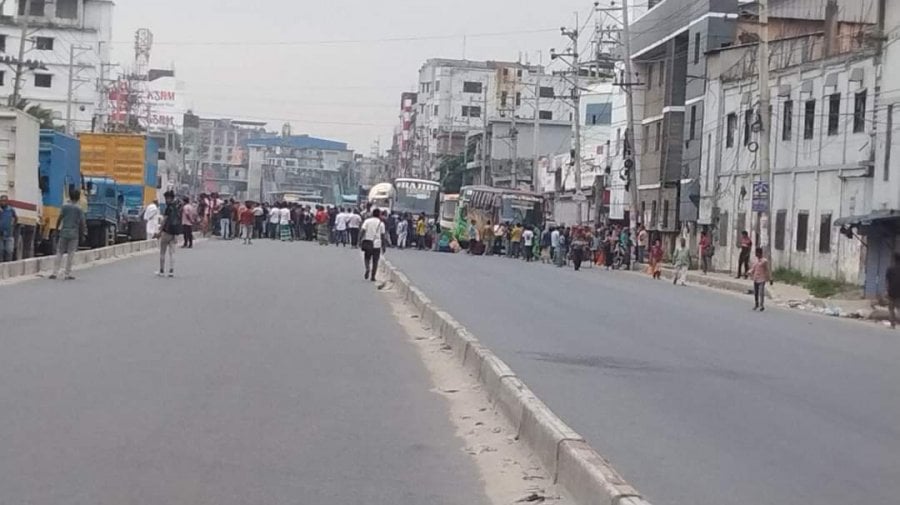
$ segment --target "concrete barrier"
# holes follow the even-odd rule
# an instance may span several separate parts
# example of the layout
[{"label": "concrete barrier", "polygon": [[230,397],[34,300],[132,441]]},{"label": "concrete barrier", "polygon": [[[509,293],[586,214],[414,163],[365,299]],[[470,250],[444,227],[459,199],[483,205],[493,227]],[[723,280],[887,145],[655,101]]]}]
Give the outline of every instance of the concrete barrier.
[{"label": "concrete barrier", "polygon": [[[73,259],[73,266],[89,265],[102,260],[117,258],[124,258],[136,253],[154,249],[159,245],[156,240],[126,243],[108,247],[76,252]],[[20,277],[52,272],[55,257],[48,256],[44,257],[33,258],[0,264],[0,279],[4,280]]]},{"label": "concrete barrier", "polygon": [[582,437],[559,418],[521,381],[510,367],[486,347],[461,324],[448,313],[440,309],[401,272],[386,260],[384,265],[399,297],[411,304],[434,335],[441,337],[453,352],[453,357],[482,384],[491,402],[516,429],[517,437],[530,448],[556,483],[560,484],[577,505],[649,505],[634,488],[623,479],[600,454],[588,445]]}]

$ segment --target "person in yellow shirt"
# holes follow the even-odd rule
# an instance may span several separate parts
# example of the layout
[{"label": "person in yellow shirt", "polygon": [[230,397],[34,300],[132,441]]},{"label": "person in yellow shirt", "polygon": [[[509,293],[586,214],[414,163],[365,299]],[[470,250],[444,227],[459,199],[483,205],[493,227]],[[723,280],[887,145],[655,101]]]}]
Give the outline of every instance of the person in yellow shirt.
[{"label": "person in yellow shirt", "polygon": [[426,219],[424,214],[421,214],[418,219],[416,225],[416,242],[418,250],[425,250],[426,223]]},{"label": "person in yellow shirt", "polygon": [[514,258],[521,258],[521,245],[523,232],[523,228],[520,223],[516,223],[511,232],[511,236],[510,240],[511,244],[511,256]]},{"label": "person in yellow shirt", "polygon": [[492,225],[490,220],[488,220],[482,230],[481,235],[481,240],[485,249],[484,256],[492,256],[494,252],[494,229]]}]

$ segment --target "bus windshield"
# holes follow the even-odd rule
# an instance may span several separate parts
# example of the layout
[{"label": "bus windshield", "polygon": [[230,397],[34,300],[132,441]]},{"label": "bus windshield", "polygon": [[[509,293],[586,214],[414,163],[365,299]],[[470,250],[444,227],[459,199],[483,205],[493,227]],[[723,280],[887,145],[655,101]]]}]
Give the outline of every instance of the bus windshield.
[{"label": "bus windshield", "polygon": [[525,225],[540,225],[541,207],[540,201],[536,198],[530,197],[505,196],[502,198],[501,217],[503,222],[519,223]]},{"label": "bus windshield", "polygon": [[399,180],[394,183],[396,194],[393,209],[395,212],[402,213],[419,214],[424,213],[429,216],[434,216],[440,192],[440,186],[438,183],[429,181],[411,181]]},{"label": "bus windshield", "polygon": [[456,216],[457,209],[459,204],[459,200],[447,200],[442,202],[441,211],[441,218],[443,221],[447,221],[451,222],[455,220]]}]

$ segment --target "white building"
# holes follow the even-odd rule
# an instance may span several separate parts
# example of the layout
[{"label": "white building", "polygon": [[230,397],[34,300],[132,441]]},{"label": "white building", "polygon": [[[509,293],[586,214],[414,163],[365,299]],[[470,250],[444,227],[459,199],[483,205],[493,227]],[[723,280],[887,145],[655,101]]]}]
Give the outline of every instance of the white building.
[{"label": "white building", "polygon": [[[67,116],[69,84],[72,80],[73,95],[71,113],[73,131],[90,131],[101,100],[98,84],[103,76],[108,73],[114,4],[112,0],[31,0],[29,37],[25,42],[25,59],[40,61],[44,68],[32,70],[26,69],[21,78],[20,95],[31,103],[53,110],[57,125],[65,125]],[[20,15],[24,14],[25,0],[7,2],[0,17],[0,52],[11,58],[17,58],[21,40]],[[4,100],[13,94],[15,77],[13,68],[5,67],[0,72],[0,95]]]},{"label": "white building", "polygon": [[572,110],[561,97],[570,95],[571,87],[562,77],[546,75],[543,67],[513,62],[453,60],[447,59],[428,59],[419,71],[418,110],[416,123],[417,137],[424,140],[426,160],[424,164],[434,175],[441,156],[456,155],[463,152],[467,132],[482,129],[488,120],[516,117],[524,121],[533,120],[536,113],[544,121],[566,121],[571,119]]},{"label": "white building", "polygon": [[[755,66],[756,43],[710,51],[705,102],[709,114],[704,115],[703,133],[713,138],[702,152],[700,184],[701,194],[699,225],[710,228],[717,250],[713,263],[715,269],[736,271],[740,232],[748,231],[756,244],[765,244],[766,230],[772,227],[772,265],[797,270],[808,276],[826,277],[854,283],[861,282],[861,241],[841,235],[835,225],[839,219],[868,213],[872,195],[873,126],[875,119],[876,72],[871,50],[863,46],[848,48],[844,55],[822,57],[825,37],[820,33],[776,40],[771,46],[770,84],[772,100],[771,157],[772,176],[764,182],[758,169],[758,90]],[[771,184],[771,223],[759,222],[753,208],[755,182]]]}]

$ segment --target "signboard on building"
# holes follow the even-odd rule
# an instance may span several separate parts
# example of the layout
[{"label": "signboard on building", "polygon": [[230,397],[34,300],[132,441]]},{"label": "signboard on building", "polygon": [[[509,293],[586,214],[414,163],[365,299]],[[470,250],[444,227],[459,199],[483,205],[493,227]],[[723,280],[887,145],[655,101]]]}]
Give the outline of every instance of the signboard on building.
[{"label": "signboard on building", "polygon": [[763,213],[769,211],[769,201],[770,187],[768,181],[753,181],[752,200],[752,210],[755,212],[759,212]]}]

